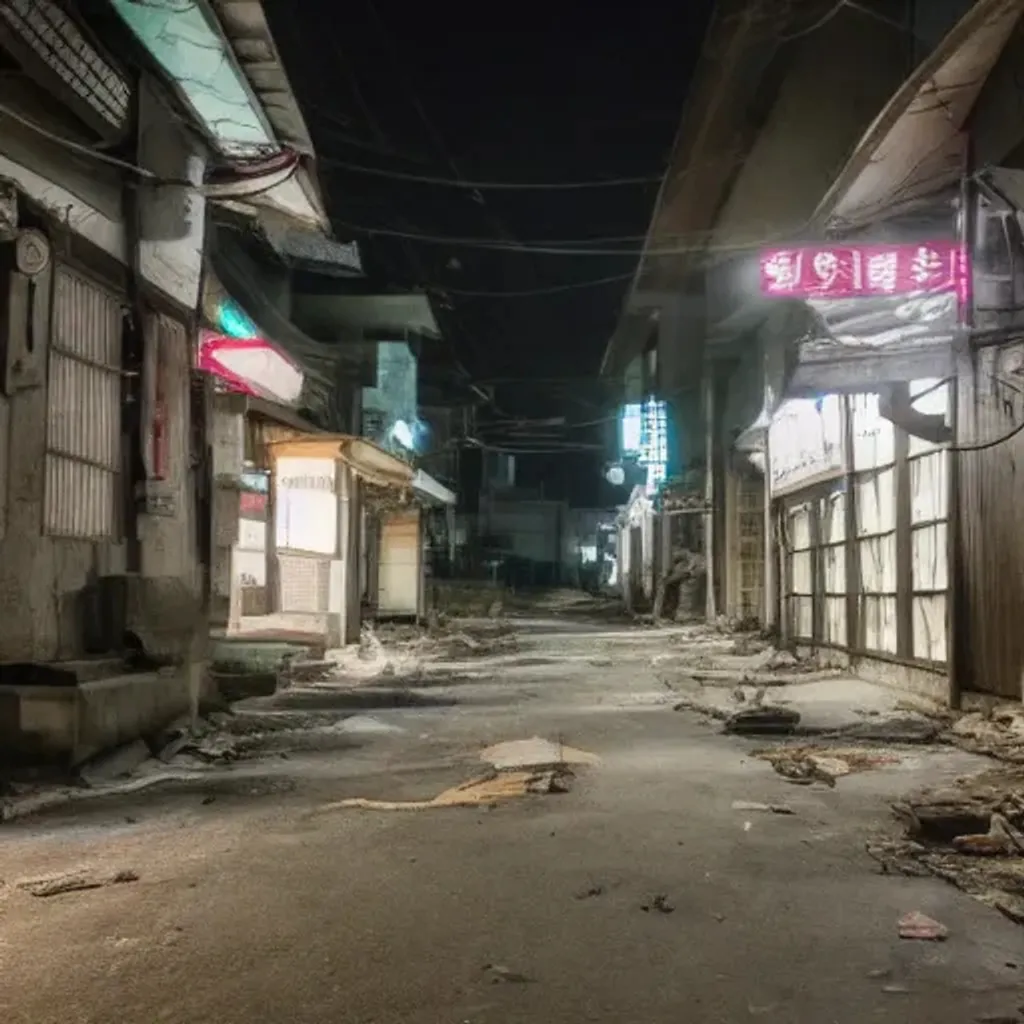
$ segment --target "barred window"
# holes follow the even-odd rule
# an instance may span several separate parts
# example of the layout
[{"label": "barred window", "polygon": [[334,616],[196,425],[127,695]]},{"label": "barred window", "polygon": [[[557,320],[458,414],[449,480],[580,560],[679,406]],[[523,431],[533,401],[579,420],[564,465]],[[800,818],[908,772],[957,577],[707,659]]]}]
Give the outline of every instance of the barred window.
[{"label": "barred window", "polygon": [[121,361],[122,327],[121,298],[115,293],[62,265],[55,270],[49,366],[44,512],[44,531],[50,535],[88,539],[117,538],[120,524],[119,481],[121,466]]}]

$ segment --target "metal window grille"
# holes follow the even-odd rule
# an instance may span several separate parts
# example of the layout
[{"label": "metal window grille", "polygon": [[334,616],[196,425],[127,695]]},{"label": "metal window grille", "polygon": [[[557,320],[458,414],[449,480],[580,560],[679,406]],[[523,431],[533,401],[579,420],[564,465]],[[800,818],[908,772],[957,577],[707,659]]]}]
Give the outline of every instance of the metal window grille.
[{"label": "metal window grille", "polygon": [[6,0],[0,6],[0,14],[17,34],[54,73],[113,128],[120,129],[127,123],[130,95],[129,84],[97,52],[67,14],[52,0]]},{"label": "metal window grille", "polygon": [[44,531],[50,535],[88,539],[115,538],[119,532],[119,505],[122,320],[121,300],[116,294],[64,266],[55,271],[49,367],[44,510]]}]

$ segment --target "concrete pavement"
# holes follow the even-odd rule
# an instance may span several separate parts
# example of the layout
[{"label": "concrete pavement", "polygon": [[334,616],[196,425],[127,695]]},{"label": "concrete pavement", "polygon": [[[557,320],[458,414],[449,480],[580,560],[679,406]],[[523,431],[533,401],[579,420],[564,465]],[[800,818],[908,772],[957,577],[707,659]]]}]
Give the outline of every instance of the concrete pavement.
[{"label": "concrete pavement", "polygon": [[[894,764],[841,779],[834,789],[790,786],[752,753],[753,743],[720,735],[714,725],[671,709],[675,698],[658,679],[651,658],[688,638],[686,630],[659,631],[543,618],[522,625],[514,654],[470,659],[456,671],[422,670],[408,701],[363,699],[358,708],[324,687],[315,703],[316,724],[304,734],[275,734],[229,767],[134,794],[81,802],[2,827],[0,843],[0,1011],[5,1022],[47,1024],[244,1022],[388,1024],[540,1024],[770,1021],[815,1024],[912,1021],[956,1024],[1015,1014],[1024,1004],[1024,938],[1019,927],[940,881],[882,876],[863,848],[869,835],[888,828],[887,802],[911,790],[982,767],[984,761],[948,748],[907,749]],[[324,805],[348,798],[424,800],[480,771],[483,746],[536,735],[598,754],[599,765],[579,768],[570,793],[516,799],[490,810],[323,811]],[[17,886],[25,878],[96,869],[135,871],[138,881],[46,898],[33,897]],[[918,909],[950,928],[944,944],[899,940],[896,921]],[[788,804],[791,816],[733,808],[736,802]],[[263,716],[286,713],[294,695],[257,706]]]}]

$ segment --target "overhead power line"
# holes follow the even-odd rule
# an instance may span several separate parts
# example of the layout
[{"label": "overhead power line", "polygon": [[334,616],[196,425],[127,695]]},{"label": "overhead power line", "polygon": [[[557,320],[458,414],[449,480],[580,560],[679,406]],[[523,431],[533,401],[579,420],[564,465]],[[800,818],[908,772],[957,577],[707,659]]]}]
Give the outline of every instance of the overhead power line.
[{"label": "overhead power line", "polygon": [[463,289],[450,287],[446,285],[431,285],[427,287],[431,290],[463,297],[503,298],[527,297],[548,295],[588,288],[622,283],[630,280],[634,274],[621,274],[581,281],[529,289],[499,291]]},{"label": "overhead power line", "polygon": [[373,227],[337,220],[333,224],[340,229],[368,234],[395,235],[413,240],[420,240],[435,244],[448,244],[454,246],[482,246],[505,245],[549,247],[579,247],[604,244],[641,243],[645,241],[646,235],[640,234],[568,239],[540,239],[524,241],[517,238],[513,241],[489,238],[458,236],[441,236],[425,232],[397,232],[393,229]]},{"label": "overhead power line", "polygon": [[781,233],[776,237],[755,238],[726,244],[715,244],[710,241],[714,231],[700,232],[677,236],[694,239],[687,244],[648,248],[639,245],[631,248],[593,248],[553,244],[523,243],[487,239],[457,240],[447,236],[437,236],[426,233],[403,231],[387,228],[374,228],[338,222],[338,227],[370,236],[390,237],[456,247],[473,248],[490,251],[563,256],[632,257],[646,256],[653,257],[688,254],[697,251],[714,251],[718,252],[741,251],[752,247],[782,243],[792,238],[792,232]]},{"label": "overhead power line", "polygon": [[656,184],[662,180],[663,173],[640,176],[580,181],[545,182],[514,182],[458,179],[379,168],[329,157],[320,157],[319,162],[357,173],[408,182],[473,191],[498,190],[543,191],[594,189],[625,186],[636,186]]}]

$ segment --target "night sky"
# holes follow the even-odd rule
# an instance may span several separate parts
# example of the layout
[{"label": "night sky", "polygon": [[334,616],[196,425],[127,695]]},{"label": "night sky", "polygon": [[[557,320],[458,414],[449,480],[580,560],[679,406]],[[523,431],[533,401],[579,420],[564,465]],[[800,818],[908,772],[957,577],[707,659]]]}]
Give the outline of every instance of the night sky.
[{"label": "night sky", "polygon": [[[356,172],[344,164],[450,180],[515,183],[582,182],[620,178],[661,178],[706,24],[709,2],[586,5],[578,0],[497,7],[460,2],[428,5],[388,1],[268,0],[266,6],[274,34],[313,135],[329,209],[338,238],[360,238],[367,269],[377,281],[431,289],[450,355],[477,382],[506,379],[496,390],[501,410],[514,414],[561,414],[580,421],[592,414],[586,379],[569,389],[537,380],[563,376],[593,379],[622,304],[657,194],[658,181],[602,189],[528,190],[452,188]],[[628,250],[625,256],[508,251],[525,243],[529,247]],[[372,234],[368,229],[480,241],[476,244],[453,244]],[[547,294],[511,294],[583,285]],[[563,244],[590,239],[615,239],[598,244]]]}]

